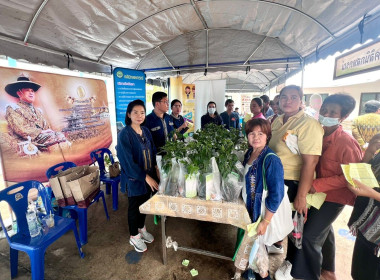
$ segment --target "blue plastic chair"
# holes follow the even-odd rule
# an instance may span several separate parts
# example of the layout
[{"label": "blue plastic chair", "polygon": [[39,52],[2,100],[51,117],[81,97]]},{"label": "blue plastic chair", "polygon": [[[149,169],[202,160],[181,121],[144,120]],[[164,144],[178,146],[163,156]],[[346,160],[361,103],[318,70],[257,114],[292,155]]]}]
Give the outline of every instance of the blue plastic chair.
[{"label": "blue plastic chair", "polygon": [[[79,221],[79,232],[81,244],[84,245],[88,243],[88,212],[87,214],[88,208],[80,208],[76,205],[70,205],[63,207],[59,207],[59,215],[62,215],[62,209],[72,210],[76,213],[76,217]],[[60,172],[76,166],[76,164],[72,162],[62,162],[51,167],[46,171],[46,175],[48,179],[56,175]],[[104,193],[101,189],[89,205],[90,207],[94,202],[98,202],[100,198],[102,198],[104,210],[108,221],[109,217],[105,199]]]},{"label": "blue plastic chair", "polygon": [[102,181],[106,186],[106,194],[110,194],[111,189],[112,187],[112,195],[113,209],[115,212],[118,208],[118,188],[120,181],[120,176],[119,176],[112,178],[108,175],[110,174],[106,172],[105,167],[104,157],[106,153],[108,155],[112,164],[114,163],[114,160],[112,154],[110,150],[106,148],[101,148],[96,150],[95,150],[90,153],[91,159],[93,162],[97,161],[100,171],[100,181]]},{"label": "blue plastic chair", "polygon": [[[12,186],[0,191],[0,201],[4,201],[8,202],[16,216],[18,231],[15,235],[9,238],[7,231],[4,230],[6,238],[10,246],[10,258],[11,278],[17,277],[18,271],[18,251],[26,252],[29,256],[31,265],[32,277],[33,280],[39,280],[44,279],[44,259],[46,248],[67,232],[73,230],[81,259],[84,257],[75,223],[75,220],[58,216],[54,216],[55,226],[51,228],[44,226],[41,234],[37,237],[31,238],[27,222],[26,215],[28,204],[28,194],[30,189],[36,188],[41,196],[43,203],[48,214],[51,210],[50,199],[46,194],[45,188],[39,181],[26,181]],[[4,223],[0,213],[0,220],[2,228],[6,229]]]}]

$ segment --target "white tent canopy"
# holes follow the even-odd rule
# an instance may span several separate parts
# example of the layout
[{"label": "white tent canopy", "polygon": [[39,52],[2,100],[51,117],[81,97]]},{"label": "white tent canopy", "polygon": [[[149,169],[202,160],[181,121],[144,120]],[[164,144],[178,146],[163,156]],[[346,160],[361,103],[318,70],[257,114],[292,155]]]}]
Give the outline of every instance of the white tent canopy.
[{"label": "white tent canopy", "polygon": [[334,51],[346,49],[359,42],[378,37],[380,33],[380,3],[376,0],[325,0],[321,1],[307,0],[264,1],[246,0],[237,1],[225,0],[202,1],[190,0],[150,0],[129,1],[121,0],[0,0],[0,54],[37,63],[90,72],[111,73],[111,68],[122,67],[145,70],[148,77],[164,77],[180,74],[192,74],[191,79],[204,74],[206,68],[208,73],[217,72],[218,77],[230,78],[226,89],[242,88],[263,91],[270,85],[280,82],[288,72],[299,70],[305,63],[330,54]]}]

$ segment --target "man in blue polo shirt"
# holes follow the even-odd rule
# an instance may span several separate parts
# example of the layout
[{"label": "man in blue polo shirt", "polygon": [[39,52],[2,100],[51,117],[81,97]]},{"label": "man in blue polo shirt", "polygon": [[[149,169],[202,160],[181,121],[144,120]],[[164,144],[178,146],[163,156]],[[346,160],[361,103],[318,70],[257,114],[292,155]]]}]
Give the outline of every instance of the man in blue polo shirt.
[{"label": "man in blue polo shirt", "polygon": [[169,102],[166,93],[158,91],[154,93],[152,97],[152,101],[154,109],[151,113],[147,115],[145,121],[145,125],[150,131],[152,135],[153,141],[155,145],[158,152],[159,152],[169,138],[169,134],[174,130],[173,123],[170,117],[166,112],[168,111],[169,107]]},{"label": "man in blue polo shirt", "polygon": [[267,95],[263,95],[259,97],[262,99],[263,103],[263,107],[262,112],[264,115],[267,120],[270,116],[274,115],[274,111],[273,110],[270,106],[270,99]]},{"label": "man in blue polo shirt", "polygon": [[220,114],[221,119],[222,118],[224,126],[228,129],[233,128],[240,129],[239,116],[236,112],[233,111],[234,107],[234,101],[231,99],[227,99],[225,102],[226,111]]}]

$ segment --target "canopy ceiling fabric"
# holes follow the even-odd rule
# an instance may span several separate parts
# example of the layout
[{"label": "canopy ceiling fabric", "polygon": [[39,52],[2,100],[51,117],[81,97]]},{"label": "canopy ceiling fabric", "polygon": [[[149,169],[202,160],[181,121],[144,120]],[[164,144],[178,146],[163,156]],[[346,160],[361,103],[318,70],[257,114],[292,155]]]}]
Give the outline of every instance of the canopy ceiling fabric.
[{"label": "canopy ceiling fabric", "polygon": [[[216,77],[229,75],[232,84],[242,84],[242,89],[251,87],[262,91],[270,84],[280,81],[287,73],[301,68],[301,63],[313,61],[316,53],[322,57],[331,54],[332,50],[343,50],[351,47],[362,39],[375,38],[380,35],[380,2],[376,0],[281,0],[266,1],[250,0],[215,0],[211,1],[181,0],[132,0],[128,1],[124,0],[0,0],[0,54],[37,63],[90,72],[111,73],[111,68],[120,67],[145,70],[148,77],[165,77],[179,74],[195,78],[203,74],[206,67],[209,74],[216,72]],[[365,15],[364,33],[360,39],[358,25]]]}]

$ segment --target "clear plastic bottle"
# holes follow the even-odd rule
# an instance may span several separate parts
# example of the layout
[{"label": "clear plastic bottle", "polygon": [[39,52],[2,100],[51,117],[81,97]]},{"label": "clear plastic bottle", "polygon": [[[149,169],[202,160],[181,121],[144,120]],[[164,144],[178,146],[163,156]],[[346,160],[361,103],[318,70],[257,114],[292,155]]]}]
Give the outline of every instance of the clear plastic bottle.
[{"label": "clear plastic bottle", "polygon": [[32,238],[38,236],[40,233],[40,228],[38,225],[36,213],[35,208],[32,204],[33,203],[30,203],[27,212],[26,217],[30,234],[30,235]]},{"label": "clear plastic bottle", "polygon": [[15,234],[19,231],[18,230],[17,218],[13,212],[12,210],[11,214],[12,220],[12,226],[13,234]]},{"label": "clear plastic bottle", "polygon": [[303,215],[296,212],[294,217],[293,220],[294,228],[290,236],[289,236],[292,241],[294,244],[298,249],[302,249],[302,239],[303,233],[304,219]]}]

